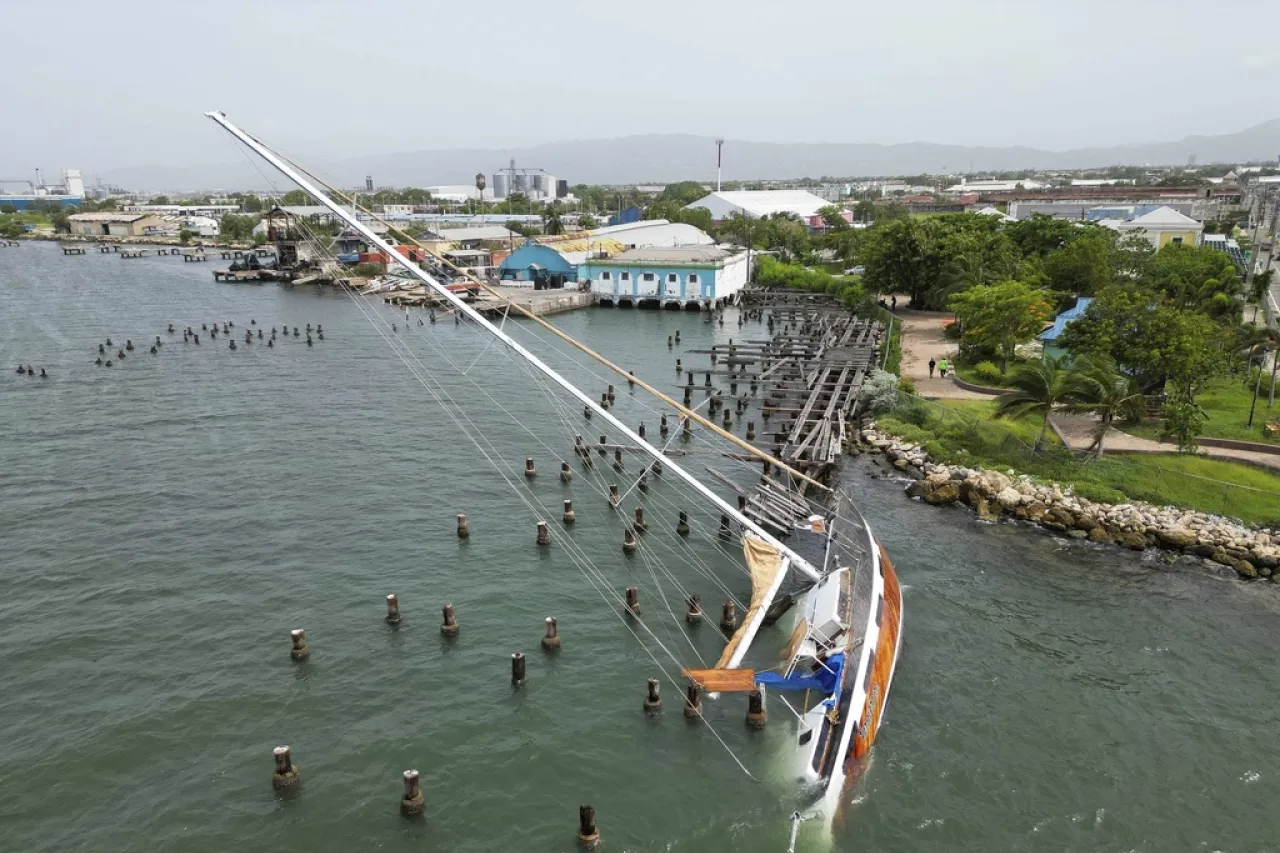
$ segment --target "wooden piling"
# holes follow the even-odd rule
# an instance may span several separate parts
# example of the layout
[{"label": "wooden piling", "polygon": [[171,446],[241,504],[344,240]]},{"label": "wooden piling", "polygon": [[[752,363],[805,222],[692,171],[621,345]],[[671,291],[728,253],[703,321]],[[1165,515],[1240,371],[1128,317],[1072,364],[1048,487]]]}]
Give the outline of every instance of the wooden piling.
[{"label": "wooden piling", "polygon": [[306,642],[304,629],[295,629],[291,631],[291,659],[297,662],[301,662],[309,659],[309,649]]},{"label": "wooden piling", "polygon": [[694,682],[690,682],[686,688],[684,706],[683,712],[686,719],[695,720],[700,718],[702,714],[702,707],[699,686]]},{"label": "wooden piling", "polygon": [[582,805],[580,808],[577,838],[579,845],[585,849],[593,849],[599,844],[600,834],[595,821],[595,809],[589,805]]},{"label": "wooden piling", "polygon": [[668,421],[665,413],[661,417],[659,429],[660,435],[664,437],[668,434],[669,430]]},{"label": "wooden piling", "polygon": [[633,586],[625,588],[625,609],[630,616],[640,616],[640,608],[638,600],[638,588]]},{"label": "wooden piling", "polygon": [[536,544],[539,546],[548,546],[551,542],[551,536],[548,524],[544,521],[537,522],[537,533]]},{"label": "wooden piling", "polygon": [[394,594],[387,594],[386,599],[387,610],[386,623],[393,625],[398,625],[401,621],[401,615],[399,610],[398,597]]},{"label": "wooden piling", "polygon": [[634,519],[633,528],[638,533],[644,533],[647,529],[644,516],[644,508],[641,506],[636,506],[634,510]]},{"label": "wooden piling", "polygon": [[721,513],[718,534],[721,538],[730,538],[732,532],[731,527],[731,520],[729,516]]},{"label": "wooden piling", "polygon": [[585,419],[590,420],[592,416],[592,411],[589,406],[585,405],[584,404],[583,415]]},{"label": "wooden piling", "polygon": [[609,484],[609,503],[616,509],[620,504],[620,496],[617,484]]},{"label": "wooden piling", "polygon": [[446,637],[456,637],[460,629],[458,624],[455,619],[455,612],[453,604],[445,604],[442,608],[442,612],[443,620],[440,629],[441,634]]},{"label": "wooden piling", "polygon": [[421,816],[426,808],[423,794],[419,787],[420,777],[419,770],[411,769],[403,772],[404,786],[404,792],[401,799],[400,808],[403,815],[411,818]]},{"label": "wooden piling", "polygon": [[563,503],[563,515],[562,519],[564,524],[570,524],[574,523],[576,516],[572,506],[572,500],[566,498]]},{"label": "wooden piling", "polygon": [[465,539],[469,537],[469,523],[466,514],[459,514],[457,517],[457,536],[462,539]]},{"label": "wooden piling", "polygon": [[647,694],[643,704],[643,708],[646,714],[654,715],[661,711],[662,707],[662,700],[659,694],[659,680],[655,678],[649,678],[647,681]]},{"label": "wooden piling", "polygon": [[554,651],[560,649],[561,645],[561,641],[558,634],[557,620],[553,617],[547,617],[545,620],[545,633],[541,641],[542,648],[547,651]]},{"label": "wooden piling", "polygon": [[646,439],[646,429],[645,425],[642,421],[639,425],[637,433],[641,439]]},{"label": "wooden piling", "polygon": [[696,593],[692,593],[687,600],[687,605],[686,620],[690,625],[696,625],[701,623],[703,616],[703,612],[701,608],[700,595]]},{"label": "wooden piling", "polygon": [[598,449],[597,447],[599,453],[602,457],[607,455],[608,447],[607,448],[608,442],[607,436],[602,434],[599,438]]},{"label": "wooden piling", "polygon": [[638,544],[635,534],[630,526],[624,530],[624,534],[622,546],[624,553],[630,554],[634,553],[637,548]]},{"label": "wooden piling", "polygon": [[613,384],[609,384],[606,396],[611,405],[615,401],[615,389]]},{"label": "wooden piling", "polygon": [[525,468],[524,473],[527,478],[534,478],[536,475],[536,466],[533,458],[527,457],[525,461]]},{"label": "wooden piling", "polygon": [[765,727],[767,719],[767,713],[764,706],[763,697],[761,690],[757,689],[748,693],[748,707],[745,720],[747,727],[754,729],[761,729]]},{"label": "wooden piling", "polygon": [[726,600],[723,605],[722,610],[722,617],[719,624],[720,629],[725,633],[730,635],[737,629],[736,614],[736,604],[731,600]]},{"label": "wooden piling", "polygon": [[747,424],[745,437],[747,441],[753,441],[756,436],[754,421],[748,421]]},{"label": "wooden piling", "polygon": [[274,768],[272,776],[272,784],[274,789],[278,791],[293,791],[300,783],[300,776],[298,767],[291,762],[291,751],[289,746],[285,745],[273,748]]},{"label": "wooden piling", "polygon": [[683,537],[688,537],[690,530],[687,512],[682,510],[679,513],[678,523],[676,527],[677,534]]},{"label": "wooden piling", "polygon": [[683,370],[682,360],[678,357],[676,360],[676,374],[678,375],[682,374]]},{"label": "wooden piling", "polygon": [[524,654],[520,652],[514,652],[511,657],[511,678],[513,686],[519,687],[524,684],[526,677],[526,662]]},{"label": "wooden piling", "polygon": [[571,482],[572,478],[572,469],[567,461],[562,461],[560,471],[560,481],[566,483]]}]

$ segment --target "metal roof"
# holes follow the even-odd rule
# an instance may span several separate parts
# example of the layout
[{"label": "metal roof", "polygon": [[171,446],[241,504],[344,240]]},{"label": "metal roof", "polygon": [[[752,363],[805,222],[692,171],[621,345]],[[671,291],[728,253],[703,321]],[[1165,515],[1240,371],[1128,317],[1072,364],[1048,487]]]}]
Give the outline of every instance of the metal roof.
[{"label": "metal roof", "polygon": [[681,247],[641,247],[630,249],[612,257],[603,263],[624,263],[628,262],[666,264],[697,263],[715,263],[729,257],[734,253],[720,246],[709,246]]},{"label": "metal roof", "polygon": [[1038,336],[1041,341],[1053,341],[1061,335],[1069,323],[1083,315],[1091,302],[1093,301],[1091,297],[1078,297],[1075,306],[1057,315],[1051,327]]},{"label": "metal roof", "polygon": [[776,213],[789,212],[805,218],[816,215],[821,208],[828,206],[832,203],[810,192],[800,190],[762,190],[758,191],[727,191],[715,192],[687,206],[687,208],[704,208],[710,211],[714,217],[722,218],[735,210],[741,211],[751,216],[760,217]]},{"label": "metal roof", "polygon": [[156,214],[148,212],[90,212],[71,215],[68,221],[87,222],[119,222],[130,223],[148,217],[156,217]]}]

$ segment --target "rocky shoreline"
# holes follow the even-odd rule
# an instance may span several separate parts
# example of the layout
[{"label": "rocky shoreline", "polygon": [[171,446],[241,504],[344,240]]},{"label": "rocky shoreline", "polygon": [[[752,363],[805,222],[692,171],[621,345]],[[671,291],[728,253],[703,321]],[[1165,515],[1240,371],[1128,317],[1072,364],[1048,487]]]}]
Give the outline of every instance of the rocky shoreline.
[{"label": "rocky shoreline", "polygon": [[1025,475],[936,463],[921,447],[878,432],[873,422],[866,422],[860,434],[867,450],[885,454],[893,468],[915,481],[906,490],[908,495],[934,505],[963,504],[973,508],[981,519],[995,521],[1004,516],[1036,524],[1071,538],[1124,547],[1139,551],[1155,547],[1231,568],[1240,578],[1280,580],[1280,531],[1250,528],[1234,520],[1197,511],[1133,502],[1112,505],[1094,502],[1071,494],[1070,488],[1035,483]]}]

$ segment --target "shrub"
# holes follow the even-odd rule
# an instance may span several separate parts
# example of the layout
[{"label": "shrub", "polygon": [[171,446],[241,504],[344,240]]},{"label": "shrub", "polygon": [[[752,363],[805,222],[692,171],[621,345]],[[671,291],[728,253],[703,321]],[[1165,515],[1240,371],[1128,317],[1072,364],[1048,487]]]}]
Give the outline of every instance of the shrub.
[{"label": "shrub", "polygon": [[1204,411],[1198,404],[1176,400],[1165,403],[1163,408],[1164,424],[1161,438],[1172,438],[1176,443],[1180,453],[1194,453],[1198,447],[1198,437],[1208,419]]},{"label": "shrub", "polygon": [[949,340],[959,340],[962,336],[961,325],[957,322],[952,322],[944,325],[944,337]]},{"label": "shrub", "polygon": [[904,422],[920,427],[926,427],[930,420],[930,413],[927,406],[916,401],[911,400],[894,411],[894,416]]},{"label": "shrub", "polygon": [[1092,482],[1080,482],[1072,485],[1072,492],[1077,496],[1097,503],[1114,504],[1124,503],[1127,499],[1126,495],[1116,489]]},{"label": "shrub", "polygon": [[865,406],[865,410],[873,414],[879,414],[891,411],[897,407],[899,399],[899,377],[884,370],[874,369],[867,377],[862,386],[860,397]]},{"label": "shrub", "polygon": [[998,366],[991,361],[982,361],[974,366],[974,372],[978,377],[984,381],[995,384],[1001,384],[1005,379]]},{"label": "shrub", "polygon": [[381,264],[367,263],[356,264],[353,272],[356,277],[367,278],[373,278],[382,275],[385,271],[385,266]]},{"label": "shrub", "polygon": [[914,395],[918,392],[914,384],[913,380],[908,377],[900,377],[899,386],[899,390],[910,395]]}]

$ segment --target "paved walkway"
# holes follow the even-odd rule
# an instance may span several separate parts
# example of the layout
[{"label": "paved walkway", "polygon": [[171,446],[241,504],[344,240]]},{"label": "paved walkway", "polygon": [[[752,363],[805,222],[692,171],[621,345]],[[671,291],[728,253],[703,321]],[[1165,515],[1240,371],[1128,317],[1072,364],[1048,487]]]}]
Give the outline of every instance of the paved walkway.
[{"label": "paved walkway", "polygon": [[[1052,421],[1072,449],[1086,449],[1093,443],[1092,431],[1097,418],[1086,414],[1060,414],[1053,416]],[[1109,450],[1144,453],[1166,453],[1177,452],[1174,446],[1124,433],[1114,428],[1108,431],[1104,444],[1104,453]],[[1201,446],[1198,453],[1204,456],[1226,460],[1244,461],[1280,471],[1280,456],[1260,452],[1227,448]]]},{"label": "paved walkway", "polygon": [[955,315],[945,312],[936,312],[900,310],[897,316],[902,324],[901,346],[902,350],[901,375],[912,380],[920,396],[931,399],[993,399],[990,395],[965,390],[954,383],[950,377],[943,379],[935,374],[934,378],[929,378],[928,365],[929,360],[954,359],[957,351],[956,343],[946,339],[943,332],[944,325],[953,319]]}]

